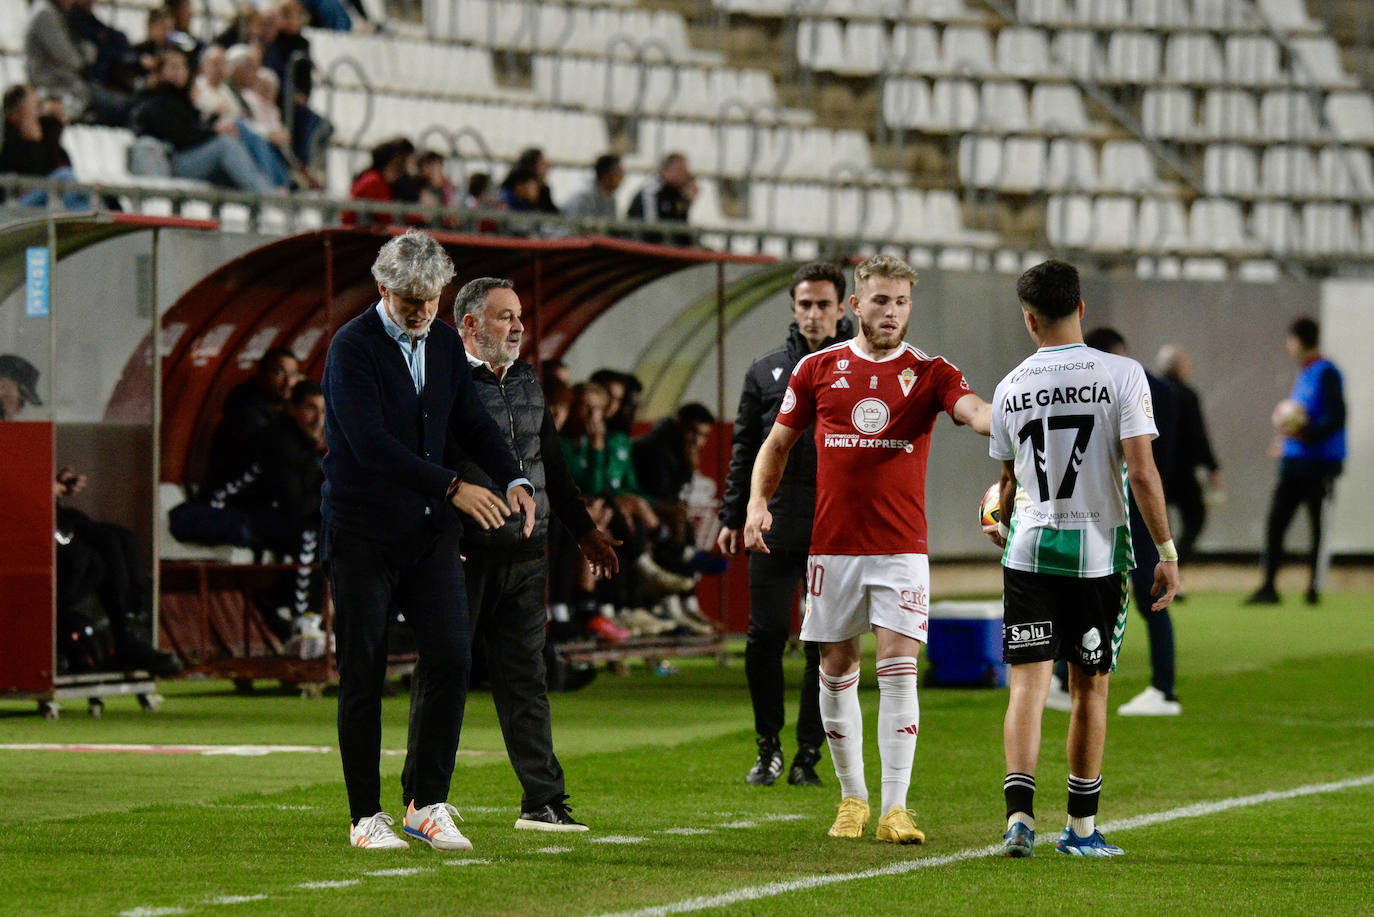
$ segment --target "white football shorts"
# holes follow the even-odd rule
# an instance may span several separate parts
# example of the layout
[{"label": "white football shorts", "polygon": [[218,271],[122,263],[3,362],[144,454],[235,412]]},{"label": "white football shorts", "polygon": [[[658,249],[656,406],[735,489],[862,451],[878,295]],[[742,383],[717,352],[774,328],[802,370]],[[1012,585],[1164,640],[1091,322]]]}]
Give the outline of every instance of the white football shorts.
[{"label": "white football shorts", "polygon": [[804,616],[801,631],[801,640],[821,642],[841,642],[868,632],[874,627],[881,627],[925,642],[927,638],[930,589],[928,557],[920,553],[881,555],[809,555]]}]

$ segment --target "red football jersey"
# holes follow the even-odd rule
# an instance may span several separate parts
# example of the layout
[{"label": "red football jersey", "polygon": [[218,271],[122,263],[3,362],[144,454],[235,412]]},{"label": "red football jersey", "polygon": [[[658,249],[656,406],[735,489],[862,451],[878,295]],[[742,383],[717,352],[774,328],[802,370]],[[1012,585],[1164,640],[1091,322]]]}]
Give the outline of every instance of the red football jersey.
[{"label": "red football jersey", "polygon": [[961,372],[942,357],[930,357],[908,344],[879,362],[871,359],[849,340],[806,356],[795,367],[776,421],[801,431],[814,424],[818,458],[816,507],[810,553],[858,555],[906,553],[928,554],[924,490],[930,434],[940,411],[951,412],[957,400],[971,392]]}]

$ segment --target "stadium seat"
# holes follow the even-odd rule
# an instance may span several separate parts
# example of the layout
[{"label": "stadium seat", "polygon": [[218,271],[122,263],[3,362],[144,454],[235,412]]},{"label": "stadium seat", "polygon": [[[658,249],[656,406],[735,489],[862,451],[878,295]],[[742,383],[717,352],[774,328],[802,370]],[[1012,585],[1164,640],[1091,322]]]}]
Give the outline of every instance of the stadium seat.
[{"label": "stadium seat", "polygon": [[1228,144],[1214,144],[1207,147],[1204,154],[1203,180],[1205,192],[1210,195],[1225,195],[1248,197],[1256,194],[1259,189],[1257,164],[1254,151],[1247,147]]},{"label": "stadium seat", "polygon": [[0,49],[11,52],[22,53],[24,46],[24,41],[29,13],[28,4],[23,0],[0,0]]},{"label": "stadium seat", "polygon": [[887,79],[883,85],[881,102],[884,121],[891,126],[900,128],[923,127],[933,123],[931,92],[929,85],[924,79],[910,78]]},{"label": "stadium seat", "polygon": [[950,26],[944,30],[941,43],[941,61],[948,72],[958,75],[990,75],[996,73],[997,68],[994,62],[992,41],[987,30],[978,27],[960,26]]},{"label": "stadium seat", "polygon": [[997,66],[1003,75],[1028,78],[1045,77],[1053,72],[1050,64],[1048,40],[1044,31],[1031,28],[1008,27],[1001,30],[998,34],[996,42]]},{"label": "stadium seat", "polygon": [[1081,90],[1077,86],[1059,84],[1041,83],[1035,85],[1031,92],[1029,117],[1031,127],[1037,130],[1055,133],[1080,134],[1086,132],[1089,127]]},{"label": "stadium seat", "polygon": [[1302,205],[1302,231],[1301,252],[1316,257],[1336,257],[1358,253],[1362,248],[1354,222],[1351,207],[1344,203],[1319,203],[1313,202]]},{"label": "stadium seat", "polygon": [[1160,73],[1160,48],[1158,36],[1142,32],[1114,32],[1108,41],[1106,77],[1116,82],[1149,84],[1157,81]]},{"label": "stadium seat", "polygon": [[937,79],[932,86],[930,129],[935,130],[971,130],[980,122],[979,93],[973,81],[959,79]]},{"label": "stadium seat", "polygon": [[1305,147],[1287,146],[1270,146],[1264,150],[1261,161],[1262,186],[1265,192],[1288,198],[1305,198],[1323,195],[1319,172],[1311,151]]},{"label": "stadium seat", "polygon": [[1181,203],[1177,199],[1158,197],[1143,197],[1138,204],[1135,243],[1136,250],[1149,251],[1178,251],[1189,247],[1188,219]]},{"label": "stadium seat", "polygon": [[1224,47],[1225,66],[1224,71],[1227,82],[1250,86],[1267,86],[1284,82],[1284,74],[1280,62],[1279,47],[1274,40],[1266,36],[1234,34],[1226,37]]},{"label": "stadium seat", "polygon": [[1090,80],[1104,79],[1108,72],[1106,60],[1099,46],[1095,35],[1091,31],[1063,30],[1056,34],[1051,43],[1051,57],[1054,65],[1073,77]]},{"label": "stadium seat", "polygon": [[893,31],[890,53],[895,61],[900,63],[900,71],[909,74],[937,74],[945,72],[941,61],[939,39],[933,26],[922,24],[898,24]]},{"label": "stadium seat", "polygon": [[1196,136],[1198,130],[1194,120],[1194,109],[1192,95],[1187,89],[1147,89],[1142,102],[1142,122],[1145,135],[1149,137],[1172,139],[1184,139]]},{"label": "stadium seat", "polygon": [[1103,188],[1130,193],[1138,193],[1155,190],[1159,184],[1153,156],[1143,144],[1133,141],[1112,140],[1103,144],[1101,155],[1101,184]]},{"label": "stadium seat", "polygon": [[958,170],[961,183],[967,187],[976,188],[992,188],[1000,186],[1003,170],[1003,145],[1000,137],[986,135],[965,135],[960,139],[958,153]]},{"label": "stadium seat", "polygon": [[1361,92],[1332,92],[1326,98],[1323,108],[1327,123],[1331,125],[1332,131],[1337,138],[1349,142],[1374,143],[1374,100],[1369,94]]},{"label": "stadium seat", "polygon": [[1098,251],[1127,251],[1133,247],[1135,241],[1133,237],[1136,226],[1136,201],[1129,197],[1101,196],[1093,200],[1091,248]]},{"label": "stadium seat", "polygon": [[1017,0],[1015,8],[1017,21],[1045,25],[1073,23],[1077,18],[1069,0]]},{"label": "stadium seat", "polygon": [[1086,18],[1087,23],[1097,27],[1108,27],[1125,26],[1131,23],[1132,19],[1127,0],[1079,0],[1079,18],[1082,22]]},{"label": "stadium seat", "polygon": [[1026,131],[1030,125],[1028,103],[1024,86],[1019,82],[1004,82],[988,81],[982,83],[980,95],[980,108],[979,125],[987,129],[1008,133]]},{"label": "stadium seat", "polygon": [[1363,148],[1327,146],[1321,149],[1318,155],[1318,168],[1320,187],[1325,196],[1335,199],[1352,199],[1367,200],[1374,199],[1374,172],[1371,168],[1370,152]]},{"label": "stadium seat", "polygon": [[1046,215],[1046,232],[1049,243],[1056,248],[1079,249],[1089,247],[1093,238],[1093,201],[1086,195],[1052,195],[1047,202]]},{"label": "stadium seat", "polygon": [[798,63],[805,68],[818,71],[836,71],[845,66],[844,49],[844,35],[840,23],[832,19],[803,19],[798,26],[796,51]]},{"label": "stadium seat", "polygon": [[1322,135],[1310,95],[1304,91],[1274,90],[1263,95],[1260,107],[1262,137],[1268,140],[1300,140],[1319,139]]},{"label": "stadium seat", "polygon": [[1325,88],[1350,88],[1358,85],[1358,81],[1345,71],[1336,42],[1330,36],[1294,37],[1289,44],[1295,59],[1291,67],[1293,79],[1298,84],[1313,85]]},{"label": "stadium seat", "polygon": [[1250,221],[1250,233],[1260,246],[1271,253],[1280,255],[1292,253],[1301,246],[1302,224],[1291,203],[1276,201],[1261,201],[1254,204]]},{"label": "stadium seat", "polygon": [[1194,202],[1190,210],[1189,223],[1190,246],[1195,250],[1234,253],[1256,250],[1255,243],[1247,236],[1240,206],[1236,201],[1222,198],[1204,198]]},{"label": "stadium seat", "polygon": [[1201,122],[1201,134],[1207,138],[1220,140],[1239,139],[1254,139],[1260,136],[1258,108],[1254,95],[1246,91],[1233,89],[1214,89],[1207,92],[1204,99]]},{"label": "stadium seat", "polygon": [[1047,161],[1046,188],[1052,191],[1092,191],[1098,188],[1098,156],[1092,145],[1084,139],[1054,138],[1049,145]]},{"label": "stadium seat", "polygon": [[877,73],[888,56],[888,43],[885,25],[879,22],[850,22],[844,31],[843,61],[837,66],[832,68],[835,72],[847,75],[871,75]]},{"label": "stadium seat", "polygon": [[1191,19],[1186,0],[1132,0],[1132,19],[1135,26],[1157,30],[1167,30],[1184,29],[1191,26]]},{"label": "stadium seat", "polygon": [[1278,30],[1293,33],[1320,31],[1320,25],[1309,17],[1303,0],[1255,0],[1259,12],[1268,23]]},{"label": "stadium seat", "polygon": [[1170,81],[1184,84],[1203,85],[1215,84],[1225,81],[1221,50],[1216,41],[1209,35],[1198,33],[1177,33],[1168,38],[1165,53],[1165,76]]},{"label": "stadium seat", "polygon": [[1244,3],[1238,3],[1233,0],[1193,0],[1192,5],[1191,25],[1195,28],[1223,32],[1254,29],[1256,25],[1256,18],[1252,7]]}]

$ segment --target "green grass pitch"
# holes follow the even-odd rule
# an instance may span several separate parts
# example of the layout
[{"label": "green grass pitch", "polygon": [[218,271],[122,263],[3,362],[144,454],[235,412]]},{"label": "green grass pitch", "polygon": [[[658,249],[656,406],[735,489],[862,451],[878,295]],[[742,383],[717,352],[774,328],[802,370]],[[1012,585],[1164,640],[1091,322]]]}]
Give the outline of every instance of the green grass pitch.
[{"label": "green grass pitch", "polygon": [[[407,853],[362,852],[346,846],[346,803],[336,754],[277,753],[255,757],[0,750],[5,826],[0,832],[0,914],[509,914],[569,917],[656,908],[696,898],[736,894],[714,911],[736,914],[964,914],[1077,912],[1119,914],[1374,913],[1374,783],[1273,801],[1108,834],[1128,855],[1109,861],[1076,861],[1040,847],[1036,859],[1014,861],[967,855],[1001,838],[1003,690],[921,689],[921,727],[910,802],[930,840],[922,847],[895,848],[875,842],[827,839],[838,795],[827,755],[820,767],[825,788],[748,787],[742,778],[752,760],[752,722],[739,654],[723,669],[708,661],[682,663],[676,676],[602,674],[583,691],[553,697],[555,736],[577,815],[594,828],[583,836],[514,831],[520,793],[503,750],[489,694],[472,694],[451,798],[476,849],[471,855],[441,855],[415,843]],[[1366,596],[1329,596],[1321,607],[1241,608],[1235,595],[1195,596],[1175,608],[1182,718],[1110,719],[1100,821],[1109,822],[1194,804],[1374,775],[1374,610]],[[283,696],[265,684],[255,697],[236,697],[224,682],[165,683],[163,711],[145,715],[132,699],[112,698],[98,722],[70,703],[59,722],[43,722],[28,703],[0,702],[0,742],[334,745],[334,701]],[[1047,711],[1037,806],[1042,837],[1063,825],[1066,715]],[[1142,688],[1148,678],[1145,630],[1134,611],[1113,690],[1113,709]],[[861,692],[870,742],[865,756],[870,789],[876,800],[880,773],[872,736],[877,700],[870,648]],[[407,699],[385,701],[384,747],[403,749]],[[400,756],[383,758],[384,789],[398,818]],[[886,868],[898,873],[803,887],[789,883]],[[962,854],[966,859],[905,871],[918,860]],[[798,680],[801,660],[791,658],[788,678]]]}]

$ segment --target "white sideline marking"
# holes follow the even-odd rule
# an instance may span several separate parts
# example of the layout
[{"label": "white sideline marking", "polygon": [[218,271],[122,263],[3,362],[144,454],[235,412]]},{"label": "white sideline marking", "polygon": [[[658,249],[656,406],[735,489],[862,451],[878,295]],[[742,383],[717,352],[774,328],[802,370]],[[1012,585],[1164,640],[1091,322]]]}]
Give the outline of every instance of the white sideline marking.
[{"label": "white sideline marking", "polygon": [[[325,754],[338,754],[338,748],[331,746],[281,745],[176,745],[107,743],[0,743],[0,751],[46,751],[92,753],[111,753],[255,757],[278,753]],[[483,750],[459,750],[459,756],[489,756],[497,753]],[[406,749],[381,749],[382,756],[404,756]]]},{"label": "white sideline marking", "polygon": [[178,907],[137,907],[119,913],[121,917],[170,917],[170,915],[179,915],[188,913],[184,908]]},{"label": "white sideline marking", "polygon": [[748,829],[757,827],[757,822],[750,820],[738,820],[737,821],[727,822],[716,826],[723,829]]},{"label": "white sideline marking", "polygon": [[421,867],[398,867],[396,868],[385,869],[366,872],[364,875],[372,877],[403,877],[415,875],[427,870]]},{"label": "white sideline marking", "polygon": [[559,854],[571,852],[573,848],[567,847],[552,846],[538,849],[534,852],[542,854]]},{"label": "white sideline marking", "polygon": [[323,880],[300,883],[295,887],[310,890],[322,890],[335,889],[349,887],[360,884],[360,880],[354,879],[346,880]]},{"label": "white sideline marking", "polygon": [[609,835],[590,839],[589,843],[604,844],[634,844],[643,842],[646,838],[634,836]]},{"label": "white sideline marking", "polygon": [[231,905],[266,900],[270,897],[265,894],[253,894],[251,895],[226,895],[207,900],[205,903],[211,905]]},{"label": "white sideline marking", "polygon": [[[601,917],[655,917],[713,909],[837,883],[903,874],[923,869],[991,855],[999,849],[1000,844],[963,849],[947,855],[899,862],[859,872],[806,876],[795,879],[742,888],[723,894],[693,898],[662,905],[606,914]],[[1374,785],[1374,774],[1356,778],[1195,804],[1106,823],[1099,827],[1104,831],[1125,831],[1187,818],[1204,816],[1239,808],[1370,785]],[[1048,843],[1052,840],[1047,832],[1039,843]]]},{"label": "white sideline marking", "polygon": [[455,859],[445,860],[443,865],[450,866],[469,866],[490,864],[492,860],[480,858],[473,859],[469,859]]},{"label": "white sideline marking", "polygon": [[705,835],[713,833],[711,829],[704,828],[684,827],[665,829],[660,833],[668,835],[688,836]]},{"label": "white sideline marking", "polygon": [[315,810],[316,806],[306,805],[262,804],[238,804],[194,803],[197,807],[217,809],[244,810],[306,811]]}]

